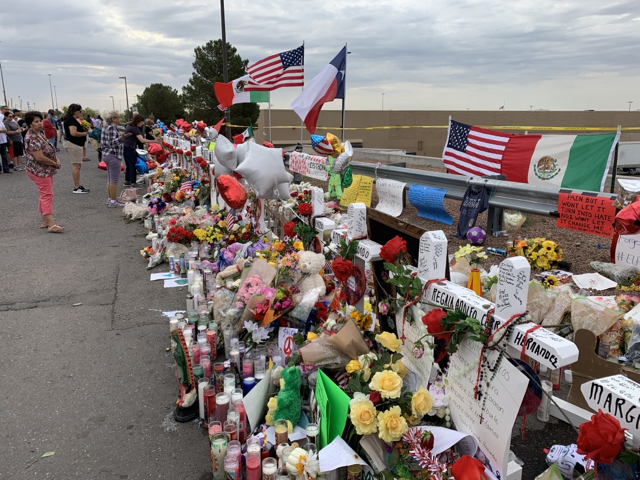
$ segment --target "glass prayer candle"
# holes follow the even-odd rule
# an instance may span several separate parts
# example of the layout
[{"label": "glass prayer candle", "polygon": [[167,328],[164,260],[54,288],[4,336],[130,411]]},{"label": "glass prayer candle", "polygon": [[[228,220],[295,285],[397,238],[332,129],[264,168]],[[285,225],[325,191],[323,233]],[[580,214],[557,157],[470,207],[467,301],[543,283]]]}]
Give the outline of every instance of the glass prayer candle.
[{"label": "glass prayer candle", "polygon": [[243,445],[246,441],[246,432],[245,423],[243,422],[238,422],[238,439]]},{"label": "glass prayer candle", "polygon": [[211,361],[209,357],[207,356],[201,356],[200,361],[200,365],[202,366],[204,373],[204,377],[210,378],[211,374]]},{"label": "glass prayer candle", "polygon": [[205,405],[204,390],[209,384],[209,378],[199,378],[198,381],[198,396],[199,414],[199,418],[203,420],[205,419]]},{"label": "glass prayer candle", "polygon": [[229,441],[237,440],[238,439],[237,434],[237,426],[235,422],[231,421],[225,421],[223,429],[223,431],[227,434]]},{"label": "glass prayer candle", "polygon": [[263,353],[262,355],[258,353],[254,358],[253,360],[254,364],[254,368],[256,372],[260,370],[264,371],[266,367],[266,357]]},{"label": "glass prayer candle", "polygon": [[223,337],[225,352],[225,358],[230,358],[231,339],[233,332],[231,327],[229,326],[228,326],[223,329]]},{"label": "glass prayer candle", "polygon": [[317,454],[318,452],[318,450],[316,444],[311,442],[307,442],[303,448],[309,453],[309,455]]},{"label": "glass prayer candle", "polygon": [[229,407],[230,398],[228,394],[221,392],[223,393],[217,393],[216,398],[216,420],[224,423],[227,419],[227,415]]},{"label": "glass prayer candle", "polygon": [[224,372],[225,368],[223,362],[216,362],[213,367],[215,376],[215,382],[216,392],[219,393],[224,391]]},{"label": "glass prayer candle", "polygon": [[235,364],[238,369],[241,367],[240,360],[240,353],[238,349],[235,346],[230,348],[229,357],[234,364]]},{"label": "glass prayer candle", "polygon": [[274,355],[272,358],[273,366],[275,367],[279,366],[283,366],[282,363],[282,356],[278,354],[279,355]]},{"label": "glass prayer candle", "polygon": [[223,433],[223,427],[222,423],[216,420],[209,423],[208,432],[210,437],[212,437],[217,433]]},{"label": "glass prayer candle", "polygon": [[287,468],[279,468],[276,473],[275,476],[275,480],[290,480],[290,476],[289,472]]},{"label": "glass prayer candle", "polygon": [[211,360],[209,361],[213,364],[214,359],[211,358],[211,349],[208,343],[203,346],[202,345],[200,349],[201,359],[204,355],[205,356]]},{"label": "glass prayer candle", "polygon": [[266,373],[265,369],[264,368],[255,366],[255,374],[254,376],[256,380],[256,383],[259,383],[265,377]]},{"label": "glass prayer candle", "polygon": [[198,364],[200,361],[200,349],[199,345],[195,344],[197,345],[193,345],[191,349],[192,356],[194,363]]},{"label": "glass prayer candle", "polygon": [[242,366],[242,374],[244,378],[252,376],[253,372],[253,360],[249,358],[249,359],[245,358],[243,361]]},{"label": "glass prayer candle", "polygon": [[236,401],[233,401],[234,410],[238,413],[239,417],[239,421],[245,423],[246,425],[246,411],[245,406],[242,400],[235,400]]},{"label": "glass prayer candle", "polygon": [[317,423],[309,423],[306,427],[306,432],[307,440],[308,442],[316,444],[316,438],[319,434],[319,427]]},{"label": "glass prayer candle", "polygon": [[217,348],[217,335],[215,330],[210,328],[206,330],[206,335],[210,348],[211,348],[211,352],[216,352]]},{"label": "glass prayer candle", "polygon": [[247,395],[255,385],[256,381],[255,382],[255,377],[251,376],[250,376],[243,379],[243,389],[244,395]]},{"label": "glass prayer candle", "polygon": [[170,332],[174,332],[175,331],[179,328],[179,324],[178,319],[174,317],[170,321]]},{"label": "glass prayer candle", "polygon": [[242,400],[244,396],[242,388],[236,388],[232,391],[231,395],[231,399],[232,403],[234,403],[239,400]]},{"label": "glass prayer candle", "polygon": [[260,440],[255,437],[251,436],[246,441],[247,448],[247,452],[255,452],[260,453],[262,449],[261,448]]},{"label": "glass prayer candle", "polygon": [[221,432],[214,435],[211,440],[211,451],[212,467],[215,480],[225,480],[224,460],[227,452],[228,441],[225,433]]},{"label": "glass prayer candle", "polygon": [[233,440],[235,441],[230,441],[228,442],[227,453],[228,456],[232,456],[239,457],[242,453],[242,447],[241,442]]},{"label": "glass prayer candle", "polygon": [[216,412],[216,396],[215,389],[212,385],[207,385],[204,389],[204,407],[205,411],[204,418],[205,425],[208,426],[209,422],[214,421]]},{"label": "glass prayer candle", "polygon": [[277,460],[271,457],[267,457],[262,462],[262,472],[263,480],[275,480],[275,476],[277,471]]},{"label": "glass prayer candle", "polygon": [[288,439],[288,426],[287,421],[282,419],[275,420],[275,435],[276,445],[279,445],[283,443],[287,443]]},{"label": "glass prayer candle", "polygon": [[205,376],[204,373],[204,368],[199,364],[195,364],[192,368],[194,376],[198,378],[202,378]]},{"label": "glass prayer candle", "polygon": [[231,387],[233,390],[236,386],[235,381],[235,375],[231,373],[228,373],[224,375],[224,386],[227,387]]},{"label": "glass prayer candle", "polygon": [[233,406],[231,406],[229,411],[228,412],[227,417],[227,421],[235,423],[237,427],[240,421],[240,417],[238,413],[233,408]]},{"label": "glass prayer candle", "polygon": [[239,468],[240,464],[239,462],[239,458],[235,456],[231,456],[227,455],[224,459],[224,470],[228,478],[235,480],[241,480],[237,478],[237,472]]},{"label": "glass prayer candle", "polygon": [[282,459],[282,466],[286,468],[287,463],[289,455],[292,453],[295,448],[296,447],[290,446],[288,446],[284,448],[283,447],[281,461]]},{"label": "glass prayer candle", "polygon": [[362,480],[362,466],[360,465],[349,465],[347,468],[347,480]]},{"label": "glass prayer candle", "polygon": [[201,325],[199,324],[197,328],[198,338],[202,338],[199,336],[203,335],[206,340],[206,332],[207,328],[206,325]]},{"label": "glass prayer candle", "polygon": [[242,365],[246,351],[246,347],[244,342],[240,341],[239,341],[237,345],[237,346],[239,353],[239,361],[237,364],[238,366]]},{"label": "glass prayer candle", "polygon": [[260,454],[252,452],[246,454],[246,480],[261,480],[261,458]]}]

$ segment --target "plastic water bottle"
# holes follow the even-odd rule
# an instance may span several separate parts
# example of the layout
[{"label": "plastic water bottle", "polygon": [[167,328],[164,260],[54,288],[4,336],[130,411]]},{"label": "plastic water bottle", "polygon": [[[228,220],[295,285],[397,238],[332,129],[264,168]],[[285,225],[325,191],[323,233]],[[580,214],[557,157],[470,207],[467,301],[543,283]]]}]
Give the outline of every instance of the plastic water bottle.
[{"label": "plastic water bottle", "polygon": [[497,231],[493,233],[494,237],[505,236],[507,235],[507,231],[505,230],[501,230],[503,231]]},{"label": "plastic water bottle", "polygon": [[492,247],[488,247],[486,250],[488,254],[489,253],[495,255],[507,257],[507,253],[506,250]]}]

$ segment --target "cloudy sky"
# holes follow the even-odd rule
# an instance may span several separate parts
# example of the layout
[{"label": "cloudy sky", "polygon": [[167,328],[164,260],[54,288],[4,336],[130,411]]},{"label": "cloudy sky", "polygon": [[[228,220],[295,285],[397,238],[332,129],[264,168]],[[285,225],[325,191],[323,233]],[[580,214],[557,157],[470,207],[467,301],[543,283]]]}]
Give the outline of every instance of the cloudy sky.
[{"label": "cloudy sky", "polygon": [[[291,0],[268,1],[226,0],[227,41],[236,47],[240,55],[252,62],[270,54],[294,48],[306,42],[305,77],[310,81],[348,42],[347,109],[381,109],[384,96],[384,109],[497,110],[504,102],[506,110],[548,109],[553,110],[617,110],[640,109],[640,63],[637,56],[640,43],[640,3],[636,0],[450,0],[357,0],[345,1]],[[0,54],[8,102],[44,109],[52,107],[48,74],[52,75],[59,107],[74,102],[97,109],[110,108],[113,94],[116,108],[125,107],[124,82],[117,77],[127,76],[130,103],[151,83],[160,82],[181,90],[192,73],[193,49],[221,36],[219,1],[209,0],[133,2],[124,0],[34,0],[30,2],[1,2],[3,31],[0,35]],[[281,89],[271,95],[273,108],[288,108],[300,89]]]}]

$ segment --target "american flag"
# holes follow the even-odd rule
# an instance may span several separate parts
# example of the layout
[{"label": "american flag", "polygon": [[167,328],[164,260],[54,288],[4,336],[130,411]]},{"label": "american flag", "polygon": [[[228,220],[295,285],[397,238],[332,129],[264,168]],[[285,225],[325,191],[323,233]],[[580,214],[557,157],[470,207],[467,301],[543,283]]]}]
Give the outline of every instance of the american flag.
[{"label": "american flag", "polygon": [[246,71],[251,77],[248,83],[244,88],[245,91],[270,91],[284,87],[299,87],[304,86],[304,45],[296,49],[272,55],[256,62],[246,67]]},{"label": "american flag", "polygon": [[480,128],[464,124],[451,120],[449,127],[446,145],[443,152],[443,162],[449,172],[470,176],[496,175],[501,173],[502,158],[507,144],[512,135],[500,132]]},{"label": "american flag", "polygon": [[193,188],[194,181],[186,181],[188,182],[183,182],[180,188],[180,191],[183,192],[187,192],[192,190]]},{"label": "american flag", "polygon": [[231,212],[230,210],[229,210],[226,217],[226,226],[227,230],[231,230],[231,229],[235,223],[235,217]]}]

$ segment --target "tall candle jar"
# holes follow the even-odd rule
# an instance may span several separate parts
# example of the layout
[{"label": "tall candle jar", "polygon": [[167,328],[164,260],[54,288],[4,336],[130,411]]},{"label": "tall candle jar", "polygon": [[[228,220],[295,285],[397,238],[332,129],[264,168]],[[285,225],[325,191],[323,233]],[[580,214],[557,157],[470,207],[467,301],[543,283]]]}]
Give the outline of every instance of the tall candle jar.
[{"label": "tall candle jar", "polygon": [[246,480],[261,480],[261,457],[259,453],[251,452],[246,453]]},{"label": "tall candle jar", "polygon": [[267,457],[262,462],[262,474],[263,480],[275,480],[275,476],[277,471],[277,460],[271,457]]},{"label": "tall candle jar", "polygon": [[226,433],[221,432],[213,435],[211,442],[211,453],[212,467],[215,480],[225,480],[224,458],[226,457],[228,442]]},{"label": "tall candle jar", "polygon": [[217,393],[216,398],[216,420],[222,422],[222,423],[226,422],[230,399],[229,395],[223,392],[221,393]]}]

